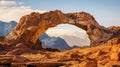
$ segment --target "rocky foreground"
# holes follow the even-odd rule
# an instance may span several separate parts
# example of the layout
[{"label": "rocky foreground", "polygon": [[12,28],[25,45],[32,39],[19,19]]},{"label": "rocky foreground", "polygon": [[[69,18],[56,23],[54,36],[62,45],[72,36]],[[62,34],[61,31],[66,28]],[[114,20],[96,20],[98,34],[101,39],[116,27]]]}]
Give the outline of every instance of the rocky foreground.
[{"label": "rocky foreground", "polygon": [[[98,24],[92,15],[89,14],[84,12],[71,13],[67,13],[65,14],[58,10],[53,11],[47,12],[43,14],[36,13],[34,12],[29,15],[24,16],[20,19],[19,23],[8,36],[0,36],[0,67],[120,67],[120,26],[112,26],[108,28],[106,28]],[[60,51],[56,49],[52,49],[48,48],[47,49],[43,49],[41,45],[42,44],[39,39],[39,35],[40,37],[48,28],[53,27],[59,24],[66,24],[66,23],[74,25],[84,30],[85,30],[89,37],[91,45],[91,47],[82,47],[66,51]]]},{"label": "rocky foreground", "polygon": [[0,66],[3,67],[120,67],[120,38],[116,38],[114,39],[113,39],[102,45],[97,46],[93,47],[76,48],[71,50],[65,51],[60,52],[56,51],[55,52],[43,50],[35,51],[36,50],[32,51],[33,50],[29,51],[28,49],[25,49],[18,45],[18,47],[19,47],[23,48],[21,49],[18,48],[14,50],[9,52],[6,54],[0,55]]}]

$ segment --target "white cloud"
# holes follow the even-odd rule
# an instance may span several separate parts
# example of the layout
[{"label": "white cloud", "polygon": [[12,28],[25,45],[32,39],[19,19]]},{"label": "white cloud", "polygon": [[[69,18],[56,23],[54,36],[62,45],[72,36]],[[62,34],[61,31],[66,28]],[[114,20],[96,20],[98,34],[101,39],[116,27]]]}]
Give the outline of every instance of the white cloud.
[{"label": "white cloud", "polygon": [[1,0],[0,3],[0,7],[11,6],[18,4],[14,1],[11,1]]},{"label": "white cloud", "polygon": [[24,4],[24,2],[20,2],[17,4],[22,5]]},{"label": "white cloud", "polygon": [[54,37],[60,37],[64,39],[68,44],[70,46],[75,46],[73,45],[82,46],[89,46],[90,42],[88,36],[84,30],[80,29],[76,31],[70,28],[69,29],[63,28],[65,29],[60,28],[62,29],[56,28],[49,28],[46,32],[49,36]]},{"label": "white cloud", "polygon": [[19,19],[23,16],[32,12],[38,12],[42,13],[46,11],[38,10],[34,10],[29,6],[23,6],[24,3],[22,2],[18,2],[18,3],[14,1],[2,1],[4,0],[0,1],[0,3],[2,3],[0,6],[0,20],[7,22],[14,20],[15,21],[19,21]]}]

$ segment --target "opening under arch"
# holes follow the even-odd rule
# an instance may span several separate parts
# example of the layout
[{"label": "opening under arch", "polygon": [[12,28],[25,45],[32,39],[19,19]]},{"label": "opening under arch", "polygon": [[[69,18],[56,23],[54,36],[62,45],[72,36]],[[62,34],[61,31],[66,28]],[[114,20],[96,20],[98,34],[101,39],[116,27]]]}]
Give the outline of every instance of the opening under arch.
[{"label": "opening under arch", "polygon": [[[48,46],[52,48],[63,48],[63,50],[68,49],[67,47],[65,48],[65,45],[68,46],[67,45],[71,47],[71,48],[74,47],[72,48],[79,46],[80,47],[89,46],[90,45],[90,41],[88,35],[85,33],[87,32],[82,29],[77,27],[77,26],[69,24],[60,24],[54,27],[48,28],[50,29],[46,30],[45,34],[41,37],[41,40],[45,46]],[[65,44],[64,46],[64,42],[63,44],[64,41],[67,43],[68,44]],[[59,41],[62,39],[65,40],[63,41]],[[61,46],[58,45],[62,44],[61,45]]]},{"label": "opening under arch", "polygon": [[42,49],[40,39],[39,41],[39,36],[40,36],[45,33],[45,31],[52,27],[54,27],[60,24],[71,24],[76,26],[80,28],[85,30],[89,36],[90,42],[90,46],[101,45],[99,44],[107,42],[112,36],[113,38],[113,34],[115,34],[108,29],[98,24],[94,17],[91,15],[85,12],[68,13],[64,13],[58,10],[54,10],[56,11],[45,12],[47,13],[41,14],[36,12],[32,12],[31,14],[23,16],[20,20],[19,23],[8,36],[4,37],[6,38],[2,40],[2,41],[10,43],[11,45],[14,44],[22,43],[26,45],[28,47],[32,49]]}]

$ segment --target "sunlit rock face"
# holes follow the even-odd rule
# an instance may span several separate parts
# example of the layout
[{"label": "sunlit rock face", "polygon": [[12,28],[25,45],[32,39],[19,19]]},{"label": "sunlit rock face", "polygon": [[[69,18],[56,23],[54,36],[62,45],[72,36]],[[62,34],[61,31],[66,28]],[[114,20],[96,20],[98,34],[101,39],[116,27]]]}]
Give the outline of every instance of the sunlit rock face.
[{"label": "sunlit rock face", "polygon": [[48,28],[58,26],[56,25],[63,24],[71,24],[76,26],[86,31],[88,35],[90,40],[90,44],[93,45],[98,45],[102,43],[104,43],[113,37],[113,35],[114,33],[108,29],[104,27],[99,25],[93,17],[89,14],[84,12],[70,13],[65,13],[67,14],[60,12],[62,11],[57,10],[48,12],[42,14],[34,12],[28,15],[23,16],[20,20],[19,23],[14,29],[14,30],[3,40],[12,44],[22,43],[29,47],[33,48],[34,47],[36,49],[42,49],[41,44],[41,42],[39,40],[39,36],[41,36]]}]

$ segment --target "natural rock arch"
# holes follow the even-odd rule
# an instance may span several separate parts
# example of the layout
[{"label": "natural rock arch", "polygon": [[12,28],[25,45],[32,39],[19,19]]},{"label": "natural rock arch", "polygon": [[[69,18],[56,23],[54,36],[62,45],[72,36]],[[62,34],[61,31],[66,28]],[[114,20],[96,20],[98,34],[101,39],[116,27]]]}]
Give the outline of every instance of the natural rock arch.
[{"label": "natural rock arch", "polygon": [[5,41],[10,42],[15,44],[18,43],[23,43],[28,46],[31,47],[37,47],[39,46],[40,48],[40,41],[37,39],[39,39],[39,35],[40,37],[48,28],[53,27],[59,24],[71,24],[76,26],[86,31],[89,36],[91,46],[92,45],[98,45],[105,42],[111,38],[113,34],[110,30],[104,27],[99,25],[94,18],[90,14],[83,12],[71,13],[67,13],[65,14],[58,10],[54,10],[56,11],[52,11],[41,14],[34,12],[28,15],[24,16],[20,19],[19,23],[14,29],[7,37],[6,35]]}]

